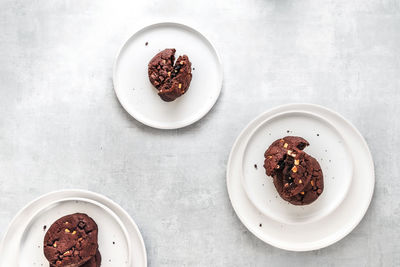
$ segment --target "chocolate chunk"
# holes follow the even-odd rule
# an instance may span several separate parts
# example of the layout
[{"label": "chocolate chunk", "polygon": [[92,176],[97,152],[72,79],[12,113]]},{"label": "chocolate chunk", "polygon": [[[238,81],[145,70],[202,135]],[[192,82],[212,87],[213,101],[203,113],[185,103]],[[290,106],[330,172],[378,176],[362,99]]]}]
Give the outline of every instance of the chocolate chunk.
[{"label": "chocolate chunk", "polygon": [[84,228],[86,225],[87,224],[83,221],[81,221],[78,223],[78,227],[81,229],[85,229]]}]

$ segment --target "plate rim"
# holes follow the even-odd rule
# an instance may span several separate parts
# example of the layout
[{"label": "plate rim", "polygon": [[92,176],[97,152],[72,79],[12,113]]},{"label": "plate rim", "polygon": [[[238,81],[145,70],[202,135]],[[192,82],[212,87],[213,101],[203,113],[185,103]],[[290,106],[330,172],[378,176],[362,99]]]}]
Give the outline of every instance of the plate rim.
[{"label": "plate rim", "polygon": [[[10,233],[11,228],[16,222],[23,212],[25,212],[28,208],[44,198],[59,194],[84,194],[93,196],[111,204],[117,208],[118,208],[121,213],[125,215],[128,222],[132,225],[135,230],[139,240],[140,246],[143,252],[144,266],[148,266],[147,252],[143,238],[139,228],[130,215],[121,206],[111,199],[99,193],[83,189],[63,189],[59,190],[55,190],[41,195],[37,197],[30,201],[20,209],[12,219],[8,225],[6,230],[0,242],[0,253],[3,249],[5,240]],[[65,197],[61,198],[65,200]],[[21,230],[24,231],[25,229]]]},{"label": "plate rim", "polygon": [[[285,116],[291,113],[301,114],[305,114],[309,116],[313,116],[327,124],[331,128],[342,138],[345,146],[345,150],[350,154],[352,154],[345,139],[342,133],[326,118],[312,111],[309,111],[297,109],[288,110],[279,112],[271,115],[265,118],[249,132],[248,136],[243,140],[244,146],[243,154],[240,156],[242,164],[243,164],[245,152],[251,139],[260,128],[264,125],[270,121],[275,119],[281,116]],[[244,170],[242,167],[242,175],[241,179],[243,187],[247,197],[258,210],[265,215],[276,221],[280,223],[297,225],[301,225],[317,221],[327,216],[338,208],[344,200],[349,190],[354,174],[354,161],[351,157],[350,174],[350,179],[348,179],[343,196],[341,198],[337,203],[329,212],[308,220],[300,222],[286,222],[281,220],[276,216],[266,213],[264,209],[260,209],[259,206],[250,194],[249,195],[248,187],[245,181],[246,179],[244,175]],[[264,114],[262,114],[258,117],[263,117]]]},{"label": "plate rim", "polygon": [[[170,130],[183,128],[188,126],[200,120],[209,113],[216,103],[220,96],[223,86],[223,78],[224,76],[222,63],[221,58],[217,50],[210,40],[203,34],[195,28],[189,25],[180,22],[168,21],[161,21],[153,23],[141,27],[132,34],[124,41],[122,45],[118,50],[116,55],[114,58],[112,78],[113,82],[113,88],[119,102],[125,111],[133,118],[143,124],[150,127],[163,130]],[[216,97],[209,102],[210,104],[205,108],[203,112],[199,113],[193,119],[185,121],[172,124],[159,124],[153,121],[147,121],[139,116],[139,117],[132,112],[128,110],[121,99],[121,96],[118,92],[116,81],[116,75],[117,65],[119,61],[121,53],[126,47],[127,43],[143,32],[149,29],[161,26],[171,26],[183,28],[195,33],[201,37],[210,47],[214,53],[217,60],[218,66],[219,77],[218,84],[218,91]]]},{"label": "plate rim", "polygon": [[[311,251],[321,249],[329,246],[337,242],[342,239],[354,230],[364,217],[371,203],[375,186],[375,168],[372,155],[368,145],[365,139],[354,125],[347,119],[337,112],[324,106],[311,103],[291,103],[287,104],[276,106],[265,111],[255,117],[242,129],[232,145],[227,163],[226,178],[226,183],[229,199],[236,215],[244,226],[255,236],[266,243],[277,248],[289,251],[298,251],[296,252]],[[269,239],[264,237],[252,228],[246,224],[244,219],[240,213],[238,213],[238,207],[232,200],[232,195],[229,175],[232,163],[234,149],[236,150],[244,135],[250,126],[264,115],[277,110],[290,108],[291,107],[302,108],[306,107],[320,109],[330,113],[339,118],[352,130],[361,142],[363,148],[365,148],[368,153],[368,159],[372,174],[371,177],[371,183],[372,185],[368,193],[368,202],[361,212],[359,218],[353,222],[353,224],[348,226],[347,230],[340,229],[334,233],[337,234],[332,238],[323,238],[318,241],[309,242],[305,243],[307,246],[300,247],[287,245],[286,243],[280,244],[273,242]]]}]

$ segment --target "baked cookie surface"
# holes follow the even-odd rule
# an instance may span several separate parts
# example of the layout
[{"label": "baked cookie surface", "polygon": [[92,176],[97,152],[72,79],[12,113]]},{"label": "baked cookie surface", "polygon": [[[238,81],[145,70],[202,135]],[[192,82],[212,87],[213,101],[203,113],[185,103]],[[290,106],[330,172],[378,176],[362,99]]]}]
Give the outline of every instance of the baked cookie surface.
[{"label": "baked cookie surface", "polygon": [[93,257],[87,262],[80,267],[100,267],[101,263],[101,255],[99,251],[100,250],[97,250],[96,255]]},{"label": "baked cookie surface", "polygon": [[171,48],[172,49],[165,49],[154,56],[148,64],[148,72],[149,80],[158,91],[158,94],[162,100],[169,102],[173,101],[185,93],[189,88],[192,77],[191,63],[187,55],[179,56],[175,63],[175,49]]},{"label": "baked cookie surface", "polygon": [[[100,250],[97,250],[96,255],[89,260],[80,267],[100,267],[101,265],[101,255],[99,251]],[[56,265],[54,265],[50,264],[50,267],[56,267]]]},{"label": "baked cookie surface", "polygon": [[51,266],[61,266],[76,267],[81,266],[95,256],[98,248],[98,229],[97,225],[92,218],[85,214],[79,213],[75,213],[62,217],[53,223],[45,234],[44,241],[44,254]]},{"label": "baked cookie surface", "polygon": [[288,136],[281,139],[274,141],[267,150],[264,155],[265,159],[264,163],[264,167],[268,176],[272,176],[274,185],[280,196],[285,200],[294,205],[306,205],[311,203],[316,200],[323,191],[323,174],[320,166],[317,160],[303,151],[304,148],[310,144],[304,138],[292,136]]}]

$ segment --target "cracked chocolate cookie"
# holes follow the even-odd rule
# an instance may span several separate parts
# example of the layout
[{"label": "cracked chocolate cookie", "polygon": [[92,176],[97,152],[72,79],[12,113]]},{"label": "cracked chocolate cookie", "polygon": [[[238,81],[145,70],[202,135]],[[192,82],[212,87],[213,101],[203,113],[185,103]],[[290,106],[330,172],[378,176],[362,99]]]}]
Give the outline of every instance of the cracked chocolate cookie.
[{"label": "cracked chocolate cookie", "polygon": [[51,266],[76,267],[81,266],[93,258],[96,254],[98,247],[97,241],[98,237],[98,230],[97,225],[92,218],[85,214],[76,213],[74,214],[67,215],[59,219],[52,224],[46,233],[44,239],[44,254]]},{"label": "cracked chocolate cookie", "polygon": [[150,82],[155,86],[161,99],[167,102],[173,101],[185,93],[188,89],[192,78],[191,67],[191,63],[187,55],[179,56],[175,63],[175,49],[165,49],[154,56],[148,64],[148,74]]},{"label": "cracked chocolate cookie", "polygon": [[285,200],[295,205],[306,205],[311,203],[316,200],[323,191],[323,174],[320,166],[317,160],[303,151],[304,148],[310,144],[307,141],[301,137],[287,136],[272,143],[263,156],[265,157],[264,167],[268,176],[272,176],[274,185],[280,196]]}]

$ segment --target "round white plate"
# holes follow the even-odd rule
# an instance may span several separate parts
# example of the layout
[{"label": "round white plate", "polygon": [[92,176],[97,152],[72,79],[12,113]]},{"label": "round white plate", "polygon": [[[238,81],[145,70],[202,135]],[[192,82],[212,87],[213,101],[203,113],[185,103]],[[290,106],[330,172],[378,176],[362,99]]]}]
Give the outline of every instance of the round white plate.
[{"label": "round white plate", "polygon": [[[373,194],[375,178],[373,160],[367,144],[355,127],[345,119],[335,112],[320,106],[309,104],[291,104],[274,108],[260,115],[244,129],[236,140],[231,151],[227,168],[227,188],[233,208],[241,221],[252,233],[265,242],[279,248],[295,251],[305,251],[319,249],[330,245],[341,239],[352,231],[362,219],[368,208]],[[264,214],[249,199],[243,186],[243,157],[247,141],[254,130],[269,118],[280,114],[295,111],[313,114],[325,120],[334,127],[344,140],[352,158],[353,167],[351,183],[345,197],[338,207],[325,216],[298,224],[281,222]],[[320,152],[311,149],[314,146],[318,146],[313,138],[310,142],[310,149],[305,150],[311,154]],[[298,130],[291,127],[285,130]],[[257,168],[263,169],[262,164]],[[311,133],[314,129],[309,129]],[[321,138],[323,133],[319,133]]]},{"label": "round white plate", "polygon": [[82,198],[68,198],[56,201],[43,208],[31,218],[22,236],[19,250],[18,251],[19,266],[46,265],[48,262],[43,254],[43,241],[46,231],[51,224],[61,217],[78,212],[87,214],[98,224],[98,236],[99,250],[103,260],[107,261],[119,266],[130,266],[130,240],[124,226],[117,216],[109,209],[105,206],[97,202]]},{"label": "round white plate", "polygon": [[44,256],[43,251],[43,239],[46,232],[52,223],[62,216],[78,212],[87,214],[95,220],[98,226],[98,240],[99,248],[102,258],[101,266],[147,266],[146,252],[141,235],[136,225],[125,211],[115,203],[101,195],[92,192],[79,190],[64,190],[50,193],[40,197],[29,204],[18,213],[11,223],[7,232],[0,246],[0,266],[48,266],[48,262]]},{"label": "round white plate", "polygon": [[[246,142],[242,161],[243,185],[249,198],[256,207],[266,215],[280,222],[287,223],[304,223],[316,220],[332,212],[342,201],[346,195],[352,178],[353,165],[351,154],[343,137],[326,119],[313,113],[293,110],[288,112],[283,112],[267,118],[258,125],[252,132]],[[311,144],[303,150],[318,160],[324,175],[324,193],[310,205],[302,206],[291,205],[280,197],[276,190],[271,177],[267,177],[263,167],[265,150],[276,140],[287,136],[301,136]]]},{"label": "round white plate", "polygon": [[[155,128],[166,129],[174,129],[184,127],[198,121],[212,108],[219,96],[222,86],[223,75],[222,68],[217,52],[209,41],[199,32],[185,25],[176,23],[158,23],[146,27],[140,30],[127,40],[118,54],[114,67],[113,81],[116,94],[121,104],[129,114],[142,123]],[[186,54],[192,63],[193,75],[189,89],[184,95],[171,102],[165,102],[157,95],[157,91],[150,82],[147,75],[149,61],[159,52],[167,48],[176,48],[176,58],[180,55]]]}]

